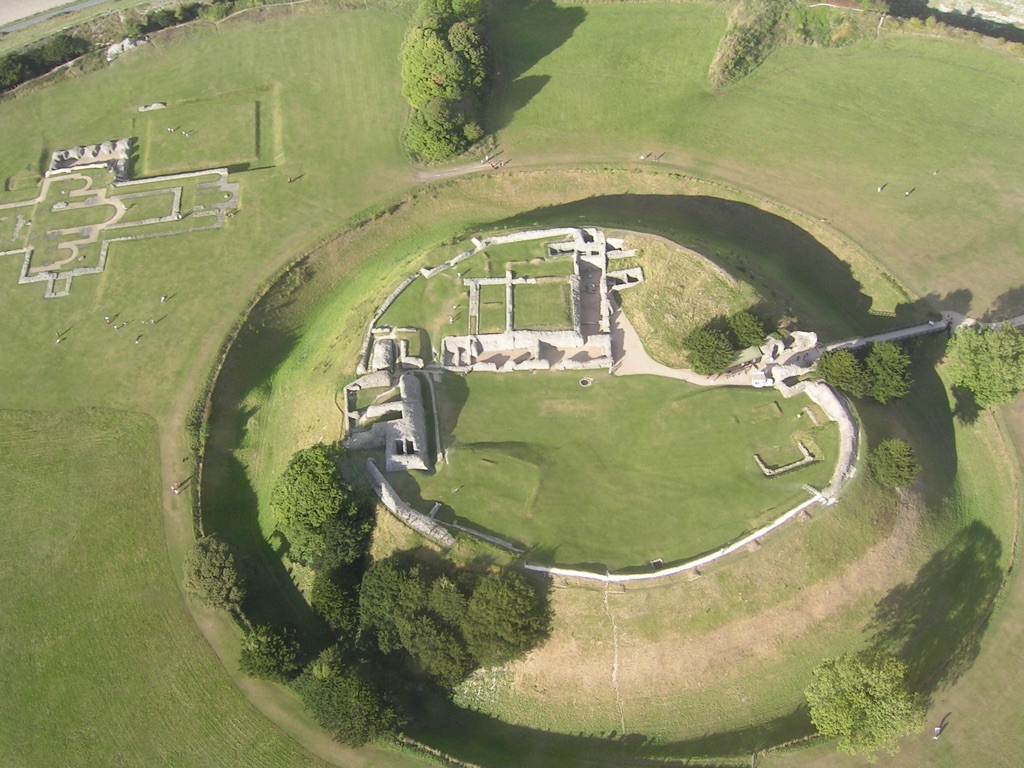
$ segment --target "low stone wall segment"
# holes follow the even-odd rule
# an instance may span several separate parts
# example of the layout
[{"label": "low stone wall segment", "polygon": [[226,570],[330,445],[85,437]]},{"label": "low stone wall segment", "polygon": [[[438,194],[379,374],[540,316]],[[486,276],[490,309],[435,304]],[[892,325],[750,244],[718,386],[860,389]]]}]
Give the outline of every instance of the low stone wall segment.
[{"label": "low stone wall segment", "polygon": [[455,543],[455,537],[438,523],[429,517],[417,511],[400,498],[371,459],[367,459],[365,467],[375,493],[388,510],[398,519],[421,534],[435,541],[445,547],[452,547]]}]

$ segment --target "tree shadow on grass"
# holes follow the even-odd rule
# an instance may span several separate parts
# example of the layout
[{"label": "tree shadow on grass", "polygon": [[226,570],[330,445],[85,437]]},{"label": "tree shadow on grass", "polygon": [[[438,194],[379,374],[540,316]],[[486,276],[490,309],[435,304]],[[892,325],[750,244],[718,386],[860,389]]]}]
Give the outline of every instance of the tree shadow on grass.
[{"label": "tree shadow on grass", "polygon": [[955,399],[955,405],[953,413],[954,417],[961,423],[968,426],[975,424],[982,410],[981,406],[977,402],[974,392],[964,387],[958,385],[952,387],[952,393]]},{"label": "tree shadow on grass", "polygon": [[248,583],[247,596],[242,606],[243,613],[252,624],[294,628],[298,630],[304,655],[313,656],[329,643],[329,630],[304,599],[282,563],[280,550],[284,541],[275,538],[268,542],[260,529],[256,509],[256,499],[243,466],[232,455],[226,455],[209,471],[216,474],[218,483],[231,489],[231,493],[214,499],[204,499],[204,521],[207,533],[216,533],[230,540],[244,559]]},{"label": "tree shadow on grass", "polygon": [[749,727],[711,734],[692,739],[660,745],[652,745],[640,751],[646,757],[662,758],[709,757],[725,757],[750,754],[813,735],[816,731],[810,720],[807,707],[801,706],[789,713]]},{"label": "tree shadow on grass", "polygon": [[954,495],[958,464],[957,450],[953,419],[954,415],[949,406],[947,391],[935,368],[945,353],[945,338],[942,334],[914,339],[907,345],[911,359],[911,394],[883,405],[867,398],[857,401],[857,410],[869,439],[869,449],[889,438],[903,439],[910,443],[922,468],[915,487],[921,490],[929,510],[940,510],[949,505]]},{"label": "tree shadow on grass", "polygon": [[1006,291],[997,298],[992,307],[985,312],[981,318],[983,322],[995,322],[1006,321],[1018,316],[1024,315],[1024,285],[1020,285]]},{"label": "tree shadow on grass", "polygon": [[551,80],[549,75],[524,75],[535,65],[560,47],[573,36],[575,30],[585,19],[586,11],[583,7],[557,5],[549,0],[508,0],[493,4],[489,12],[488,41],[494,53],[496,76],[490,99],[488,130],[494,132],[505,128],[518,110],[522,109]]},{"label": "tree shadow on grass", "polygon": [[919,571],[913,582],[898,586],[877,604],[875,616],[869,628],[874,634],[873,649],[898,655],[908,666],[907,680],[911,689],[929,698],[940,686],[955,683],[973,663],[979,652],[981,639],[1003,579],[1000,563],[1003,545],[990,528],[976,520],[965,528],[943,549],[934,555]]},{"label": "tree shadow on grass", "polygon": [[464,375],[445,371],[439,382],[435,382],[435,390],[438,408],[438,426],[441,438],[442,449],[447,450],[455,441],[455,432],[462,412],[469,398],[469,387]]},{"label": "tree shadow on grass", "polygon": [[[728,747],[731,734],[727,733],[708,744],[698,740],[659,747],[652,746],[652,739],[642,734],[623,734],[613,731],[600,735],[570,735],[509,724],[483,713],[458,707],[450,699],[438,695],[424,694],[408,699],[404,705],[413,708],[415,715],[405,730],[408,735],[463,762],[493,768],[570,768],[595,766],[621,768],[691,764],[690,757],[711,757],[712,761],[700,760],[692,763],[707,768],[736,768],[736,760],[713,762],[716,757],[738,756],[748,751],[741,740]],[[717,755],[703,750],[721,745],[725,751]],[[688,755],[685,750],[691,747],[696,750]]]}]

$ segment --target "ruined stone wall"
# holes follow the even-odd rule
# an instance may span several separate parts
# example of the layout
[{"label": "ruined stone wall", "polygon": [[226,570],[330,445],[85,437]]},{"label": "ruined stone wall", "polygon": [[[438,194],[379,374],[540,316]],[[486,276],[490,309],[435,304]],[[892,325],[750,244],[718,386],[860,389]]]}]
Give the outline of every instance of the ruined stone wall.
[{"label": "ruined stone wall", "polygon": [[829,418],[837,423],[840,434],[839,456],[829,486],[821,493],[833,500],[837,499],[846,481],[855,475],[855,464],[859,449],[859,429],[856,420],[845,399],[822,381],[803,381],[790,388],[780,382],[775,387],[787,398],[804,393],[823,410]]},{"label": "ruined stone wall", "polygon": [[452,534],[428,516],[417,511],[399,497],[371,459],[367,459],[365,467],[375,493],[388,510],[398,519],[414,530],[446,547],[452,547],[455,543],[455,539]]}]

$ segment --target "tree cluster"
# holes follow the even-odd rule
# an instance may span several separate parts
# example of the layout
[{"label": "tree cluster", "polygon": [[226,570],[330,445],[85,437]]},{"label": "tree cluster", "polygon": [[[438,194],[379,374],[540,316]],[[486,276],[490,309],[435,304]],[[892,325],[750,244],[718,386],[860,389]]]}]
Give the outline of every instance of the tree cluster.
[{"label": "tree cluster", "polygon": [[512,571],[496,572],[475,580],[464,572],[455,578],[445,574],[430,574],[418,566],[404,567],[394,559],[375,562],[365,574],[360,591],[360,624],[363,635],[371,639],[382,653],[403,655],[413,661],[420,671],[442,687],[453,688],[477,667],[498,665],[517,657],[532,648],[547,632],[550,618],[540,595],[520,574]]},{"label": "tree cluster", "polygon": [[884,748],[895,754],[898,739],[920,730],[924,725],[925,709],[919,699],[910,692],[905,681],[907,665],[892,655],[848,655],[822,662],[814,671],[814,681],[806,691],[811,721],[822,735],[838,739],[838,750],[851,754],[863,753],[872,761],[877,749]]},{"label": "tree cluster", "polygon": [[709,375],[720,373],[731,365],[738,350],[760,345],[765,341],[766,333],[764,324],[760,318],[745,309],[725,318],[717,318],[709,323],[694,329],[683,339],[682,346],[687,352],[687,362],[691,369],[700,374]]},{"label": "tree cluster", "polygon": [[497,572],[481,576],[447,566],[429,570],[400,555],[367,566],[373,519],[371,505],[361,503],[341,478],[333,446],[316,445],[296,452],[272,490],[270,501],[277,527],[287,542],[286,555],[313,571],[306,597],[311,608],[324,620],[324,625],[297,620],[301,633],[286,623],[247,616],[242,607],[246,586],[232,548],[212,535],[198,540],[185,559],[185,581],[189,594],[203,603],[231,609],[244,631],[238,666],[248,676],[288,684],[319,723],[338,741],[354,746],[389,738],[400,725],[395,703],[408,697],[409,675],[444,688],[454,687],[479,665],[499,665],[528,651],[546,634],[551,619],[543,595],[516,571]]},{"label": "tree cluster", "polygon": [[402,73],[402,92],[412,109],[405,132],[405,144],[415,155],[427,160],[442,160],[462,152],[484,135],[479,120],[483,91],[489,77],[489,54],[481,28],[484,9],[483,0],[421,0],[412,27],[406,35],[401,51]]},{"label": "tree cluster", "polygon": [[947,348],[947,357],[952,384],[971,390],[978,406],[986,407],[1011,401],[1024,387],[1024,336],[1016,326],[1006,324],[998,328],[971,326],[958,329],[951,339]]},{"label": "tree cluster", "polygon": [[20,52],[11,53],[0,57],[0,92],[5,92],[25,82],[48,72],[59,66],[88,52],[91,47],[88,41],[83,38],[61,33],[51,37],[41,44]]},{"label": "tree cluster", "polygon": [[905,396],[909,392],[911,383],[909,370],[910,358],[902,348],[890,342],[872,344],[863,361],[848,349],[835,349],[824,353],[817,362],[817,374],[827,383],[857,397],[871,396],[880,403]]}]

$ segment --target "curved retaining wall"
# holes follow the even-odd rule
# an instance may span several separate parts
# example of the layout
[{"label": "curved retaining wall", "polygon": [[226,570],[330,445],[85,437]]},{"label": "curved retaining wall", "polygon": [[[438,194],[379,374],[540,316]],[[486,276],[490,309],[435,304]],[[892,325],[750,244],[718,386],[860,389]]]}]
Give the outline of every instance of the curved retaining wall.
[{"label": "curved retaining wall", "polygon": [[845,400],[823,381],[808,381],[789,387],[781,383],[776,386],[786,399],[803,393],[819,406],[838,425],[840,434],[839,456],[828,488],[788,511],[770,523],[716,551],[679,565],[649,573],[629,574],[604,574],[558,567],[537,565],[526,563],[524,569],[560,576],[610,583],[618,583],[659,579],[696,569],[714,562],[761,538],[781,526],[806,509],[817,504],[831,505],[836,502],[843,487],[855,474],[854,463],[857,457],[859,444],[857,424]]},{"label": "curved retaining wall", "polygon": [[601,574],[564,568],[543,566],[526,563],[524,566],[527,570],[555,575],[612,583],[652,580],[667,577],[698,568],[716,561],[732,553],[769,533],[811,506],[824,502],[823,496],[817,495],[793,508],[769,524],[715,552],[676,566],[649,573],[631,574]]}]

